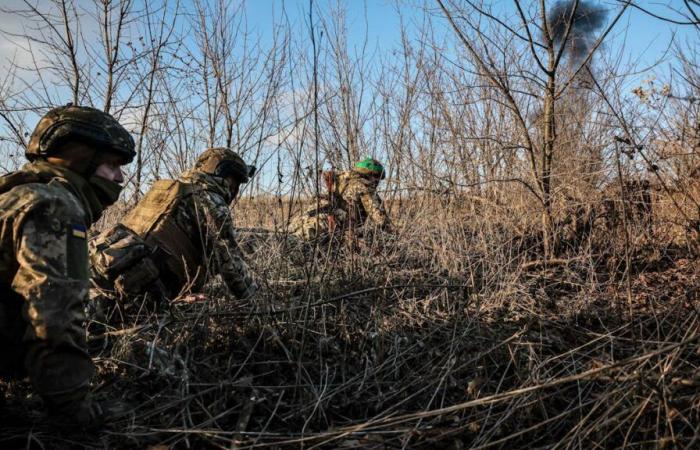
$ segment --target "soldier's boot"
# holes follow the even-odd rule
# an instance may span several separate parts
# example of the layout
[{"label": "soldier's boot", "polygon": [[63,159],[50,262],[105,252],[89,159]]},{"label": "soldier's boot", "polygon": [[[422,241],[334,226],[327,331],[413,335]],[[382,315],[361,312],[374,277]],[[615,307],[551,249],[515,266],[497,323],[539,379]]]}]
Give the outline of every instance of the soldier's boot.
[{"label": "soldier's boot", "polygon": [[97,430],[118,420],[123,419],[130,415],[133,410],[127,403],[117,400],[95,400],[87,398],[77,402],[70,402],[66,404],[60,405],[53,404],[49,406],[48,411],[49,418],[52,425],[60,428],[69,429]]}]

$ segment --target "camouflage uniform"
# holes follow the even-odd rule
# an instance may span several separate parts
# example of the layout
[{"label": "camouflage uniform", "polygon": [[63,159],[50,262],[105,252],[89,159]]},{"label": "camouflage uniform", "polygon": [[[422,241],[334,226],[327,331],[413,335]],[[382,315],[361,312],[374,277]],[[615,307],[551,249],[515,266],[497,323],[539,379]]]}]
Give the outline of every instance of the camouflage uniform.
[{"label": "camouflage uniform", "polygon": [[[3,377],[20,377],[27,374],[49,409],[63,420],[78,425],[96,424],[94,413],[100,407],[88,400],[89,380],[95,369],[86,350],[84,306],[87,300],[89,277],[86,236],[89,225],[99,217],[104,206],[117,195],[120,187],[117,183],[104,179],[97,180],[90,176],[98,164],[96,155],[104,151],[118,155],[126,162],[133,157],[133,139],[109,114],[94,109],[69,105],[49,111],[38,124],[30,140],[26,155],[30,162],[23,169],[0,178],[0,349],[0,371]],[[81,150],[88,172],[80,174],[44,159],[74,142],[88,145],[91,150]]]},{"label": "camouflage uniform", "polygon": [[354,232],[365,224],[368,219],[376,226],[385,229],[391,225],[381,199],[377,193],[377,181],[366,177],[354,170],[339,173],[333,185],[332,193],[326,197],[320,199],[318,204],[293,219],[290,225],[292,233],[303,239],[311,239],[327,237],[335,233]]},{"label": "camouflage uniform", "polygon": [[[62,404],[84,398],[87,393],[89,379],[93,372],[93,365],[86,351],[83,309],[88,290],[88,274],[86,240],[86,229],[90,222],[85,203],[81,201],[80,188],[70,181],[79,175],[63,177],[58,175],[43,184],[36,182],[19,185],[0,195],[0,283],[3,300],[0,310],[0,337],[3,342],[3,357],[0,363],[10,376],[28,374],[39,394],[50,404]],[[37,163],[25,168],[35,172]]]},{"label": "camouflage uniform", "polygon": [[[189,288],[195,291],[201,290],[210,275],[220,275],[228,288],[239,298],[246,298],[253,294],[257,289],[237,242],[229,207],[232,198],[228,180],[196,169],[182,175],[178,180],[158,180],[149,192],[121,222],[118,226],[103,233],[90,243],[90,256],[100,285],[112,286],[122,296],[140,294],[153,288],[153,282],[160,281],[158,289],[167,297],[175,296]],[[131,244],[132,254],[116,255]],[[139,242],[145,243],[146,255],[142,255],[138,248]],[[128,237],[112,239],[125,230]],[[112,268],[117,265],[125,267],[116,270]]]}]

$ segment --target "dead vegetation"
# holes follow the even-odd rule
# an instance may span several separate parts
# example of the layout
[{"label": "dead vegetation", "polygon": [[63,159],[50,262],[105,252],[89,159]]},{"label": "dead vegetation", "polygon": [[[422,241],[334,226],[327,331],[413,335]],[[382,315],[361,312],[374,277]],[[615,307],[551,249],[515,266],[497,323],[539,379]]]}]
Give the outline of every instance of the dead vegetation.
[{"label": "dead vegetation", "polygon": [[[62,75],[63,88],[86,103],[101,105],[131,127],[138,138],[139,155],[127,185],[127,203],[111,209],[103,221],[112,223],[130,207],[151,179],[177,176],[206,146],[229,144],[262,169],[234,210],[243,248],[263,289],[252,301],[238,302],[213,282],[206,301],[190,302],[186,296],[158,306],[143,298],[112,307],[110,323],[88,323],[90,350],[99,369],[94,388],[97,398],[121,398],[133,406],[133,414],[97,434],[61,432],[49,427],[40,413],[40,402],[24,382],[2,383],[1,448],[586,448],[696,448],[700,437],[699,265],[700,195],[697,182],[700,98],[695,43],[673,44],[675,79],[655,80],[656,70],[625,63],[622,24],[638,2],[615,2],[605,11],[588,1],[556,2],[555,13],[540,10],[546,2],[516,2],[511,11],[492,7],[500,2],[455,1],[414,2],[414,19],[401,24],[401,42],[390,50],[351,49],[346,9],[310,2],[298,24],[280,15],[268,43],[247,33],[244,9],[219,0],[197,2],[193,11],[177,2],[93,2],[97,12],[81,16],[74,2],[53,0],[37,11],[21,8],[13,13],[43,34],[21,37],[56,58],[33,58],[33,68],[12,64],[0,86],[2,168],[14,168],[33,116],[56,100],[39,88],[53,80],[41,64]],[[317,175],[323,168],[343,169],[367,151],[384,162],[389,170],[382,194],[398,231],[393,236],[376,233],[333,247],[304,247],[285,233],[290,215],[310,204],[322,188]],[[99,53],[91,46],[91,27],[78,28],[94,18],[100,22]],[[29,73],[41,81],[27,90],[15,83]],[[698,27],[687,1],[686,26]],[[48,5],[67,7],[70,13],[56,16]],[[145,37],[133,32],[132,23],[150,31]],[[657,21],[674,11],[653,9]],[[633,22],[628,38],[639,36]]]},{"label": "dead vegetation", "polygon": [[213,290],[206,302],[176,301],[156,311],[143,298],[123,312],[123,323],[104,328],[91,324],[90,345],[99,369],[97,397],[120,397],[135,407],[133,417],[111,425],[108,432],[93,435],[56,433],[31,412],[37,404],[24,401],[25,388],[21,384],[4,386],[9,406],[19,423],[3,422],[3,442],[71,448],[85,447],[128,448],[160,445],[175,448],[487,448],[694,447],[698,438],[700,370],[698,296],[700,286],[697,259],[689,249],[635,236],[630,256],[631,304],[627,293],[624,243],[604,227],[595,227],[588,244],[561,262],[532,264],[537,238],[516,235],[468,212],[439,208],[432,217],[447,215],[431,227],[417,221],[400,220],[400,236],[378,236],[358,247],[302,249],[285,234],[250,235],[251,262],[264,287],[263,294],[244,304]]}]

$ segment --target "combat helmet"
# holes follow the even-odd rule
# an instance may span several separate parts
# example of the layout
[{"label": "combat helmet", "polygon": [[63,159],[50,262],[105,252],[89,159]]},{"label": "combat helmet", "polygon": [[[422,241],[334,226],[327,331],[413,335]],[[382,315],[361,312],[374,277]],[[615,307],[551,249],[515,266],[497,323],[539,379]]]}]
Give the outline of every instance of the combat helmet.
[{"label": "combat helmet", "polygon": [[370,157],[366,157],[366,158],[356,163],[353,169],[355,172],[365,177],[372,177],[381,179],[385,179],[385,170],[382,164],[378,161]]},{"label": "combat helmet", "polygon": [[254,174],[256,170],[255,166],[249,165],[235,152],[228,148],[221,147],[217,148],[211,148],[206,150],[200,155],[195,163],[194,170],[220,177],[227,177],[232,176],[237,179],[240,183],[247,183]]},{"label": "combat helmet", "polygon": [[33,161],[40,157],[51,156],[65,141],[74,140],[91,144],[100,152],[104,151],[118,154],[124,157],[125,163],[130,163],[135,155],[135,143],[130,133],[115,119],[109,114],[100,110],[89,107],[68,105],[52,109],[42,117],[31,135],[25,154],[28,160]]}]

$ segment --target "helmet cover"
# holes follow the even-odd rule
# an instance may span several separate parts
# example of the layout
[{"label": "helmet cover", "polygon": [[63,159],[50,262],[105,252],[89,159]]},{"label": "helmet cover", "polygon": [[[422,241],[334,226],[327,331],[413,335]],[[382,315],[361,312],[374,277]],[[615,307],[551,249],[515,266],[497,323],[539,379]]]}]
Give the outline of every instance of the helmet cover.
[{"label": "helmet cover", "polygon": [[52,109],[42,117],[31,135],[25,154],[28,160],[32,161],[40,157],[52,156],[63,143],[73,140],[86,143],[94,147],[99,152],[108,152],[115,153],[123,157],[125,163],[130,163],[135,155],[135,143],[130,133],[110,114],[94,108],[69,105]]}]

